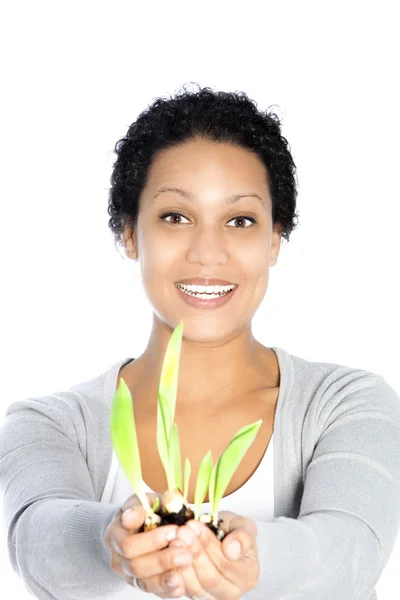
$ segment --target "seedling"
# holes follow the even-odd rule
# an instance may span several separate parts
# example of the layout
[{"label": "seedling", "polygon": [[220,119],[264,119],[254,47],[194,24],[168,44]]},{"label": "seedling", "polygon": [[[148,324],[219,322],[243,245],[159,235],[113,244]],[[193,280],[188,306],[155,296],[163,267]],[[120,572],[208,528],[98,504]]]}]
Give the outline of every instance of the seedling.
[{"label": "seedling", "polygon": [[[162,367],[158,393],[157,418],[157,447],[167,479],[167,489],[162,496],[161,503],[158,498],[151,508],[146,495],[145,485],[142,477],[141,464],[135,422],[132,397],[129,389],[122,376],[113,398],[110,417],[110,431],[112,444],[117,457],[133,489],[146,512],[146,517],[142,531],[171,523],[181,525],[194,518],[206,524],[220,540],[225,536],[220,526],[222,520],[218,518],[218,506],[232,477],[257,434],[262,423],[262,419],[240,429],[213,466],[211,450],[206,453],[200,464],[196,480],[194,502],[195,509],[192,511],[187,500],[191,470],[190,460],[185,458],[183,484],[182,480],[182,467],[178,426],[174,421],[178,381],[178,374],[183,332],[183,321],[174,330],[168,343]],[[202,504],[208,491],[211,513],[200,514]]]}]

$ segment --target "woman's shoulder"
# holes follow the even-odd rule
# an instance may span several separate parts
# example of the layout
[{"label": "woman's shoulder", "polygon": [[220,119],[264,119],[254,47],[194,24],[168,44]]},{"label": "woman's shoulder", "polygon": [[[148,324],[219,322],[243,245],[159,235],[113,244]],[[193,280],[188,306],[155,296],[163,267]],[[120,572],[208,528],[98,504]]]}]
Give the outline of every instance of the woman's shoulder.
[{"label": "woman's shoulder", "polygon": [[309,382],[314,380],[319,381],[327,380],[331,381],[340,380],[344,378],[351,379],[373,379],[375,378],[384,379],[383,375],[361,367],[353,366],[338,362],[315,360],[297,355],[291,353],[285,349],[281,348],[275,348],[280,357],[280,361],[285,363],[293,373],[298,379],[304,379]]},{"label": "woman's shoulder", "polygon": [[95,376],[65,388],[43,395],[34,395],[12,402],[6,410],[5,418],[8,422],[16,420],[20,422],[35,423],[35,428],[38,432],[42,428],[55,426],[70,438],[84,440],[88,435],[103,434],[109,426],[110,395],[120,367],[130,359],[120,359]]},{"label": "woman's shoulder", "polygon": [[357,397],[365,398],[365,402],[376,402],[380,398],[380,405],[387,404],[396,410],[400,405],[400,397],[397,392],[386,380],[382,374],[360,367],[348,365],[336,362],[309,359],[293,354],[281,348],[277,348],[282,365],[287,369],[287,382],[290,393],[288,399],[299,408],[302,402],[306,411],[312,404],[315,409],[321,409],[327,405],[333,410],[338,403]]}]

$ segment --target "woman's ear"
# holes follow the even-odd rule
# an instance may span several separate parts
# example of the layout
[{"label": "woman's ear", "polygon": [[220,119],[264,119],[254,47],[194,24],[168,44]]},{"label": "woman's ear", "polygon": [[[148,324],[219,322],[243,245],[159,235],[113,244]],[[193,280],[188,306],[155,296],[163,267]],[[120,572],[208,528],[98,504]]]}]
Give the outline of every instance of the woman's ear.
[{"label": "woman's ear", "polygon": [[274,265],[276,264],[279,255],[281,240],[282,226],[279,224],[274,226],[274,230],[272,235],[271,252],[270,250],[271,259]]},{"label": "woman's ear", "polygon": [[125,251],[127,255],[130,259],[134,259],[138,258],[137,252],[137,248],[135,236],[132,225],[126,224],[124,230],[123,235]]}]

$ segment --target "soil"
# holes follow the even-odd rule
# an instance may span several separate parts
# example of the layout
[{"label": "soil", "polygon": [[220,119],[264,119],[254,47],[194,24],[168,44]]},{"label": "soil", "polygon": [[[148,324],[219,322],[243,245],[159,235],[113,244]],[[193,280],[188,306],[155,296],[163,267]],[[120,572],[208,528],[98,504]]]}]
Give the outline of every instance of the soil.
[{"label": "soil", "polygon": [[[181,526],[190,520],[194,520],[194,512],[190,508],[183,506],[179,513],[173,513],[167,512],[162,506],[154,512],[161,518],[161,522],[157,524],[157,528],[166,525],[174,524]],[[225,535],[219,524],[223,522],[223,519],[218,519],[218,528],[211,522],[203,522],[214,534],[221,542],[224,539]],[[141,532],[145,531],[145,524],[138,530]]]}]

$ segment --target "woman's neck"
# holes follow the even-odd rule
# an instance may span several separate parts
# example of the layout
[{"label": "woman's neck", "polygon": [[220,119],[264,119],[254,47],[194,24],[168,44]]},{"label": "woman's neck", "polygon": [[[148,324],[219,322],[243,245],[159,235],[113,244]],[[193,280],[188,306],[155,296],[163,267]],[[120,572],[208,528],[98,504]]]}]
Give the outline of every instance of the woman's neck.
[{"label": "woman's neck", "polygon": [[[257,341],[250,333],[241,335],[223,345],[216,347],[209,347],[183,339],[179,364],[178,397],[185,407],[192,409],[206,402],[210,410],[217,410],[226,404],[247,396],[260,389],[280,387],[279,363],[274,352]],[[126,370],[135,376],[135,389],[140,388],[143,396],[157,398],[159,380],[167,344],[171,334],[169,329],[167,337],[156,337],[154,328],[146,349],[134,362],[128,365]]]}]

